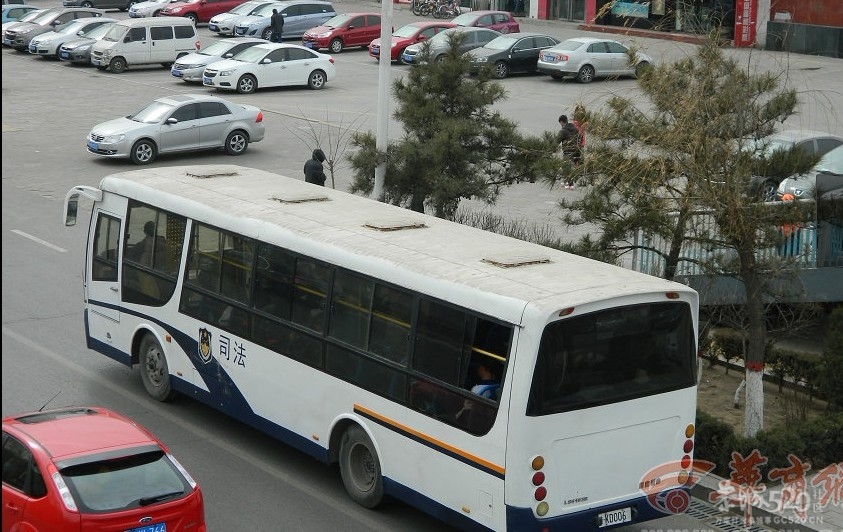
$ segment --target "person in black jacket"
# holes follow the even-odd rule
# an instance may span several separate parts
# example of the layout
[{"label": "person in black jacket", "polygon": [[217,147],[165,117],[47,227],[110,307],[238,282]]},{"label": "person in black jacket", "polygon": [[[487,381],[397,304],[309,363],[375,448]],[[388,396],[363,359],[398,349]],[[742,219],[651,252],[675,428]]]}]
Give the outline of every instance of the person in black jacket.
[{"label": "person in black jacket", "polygon": [[284,19],[283,14],[279,13],[277,9],[272,9],[271,23],[272,33],[270,41],[278,43],[282,42],[282,36],[284,23]]},{"label": "person in black jacket", "polygon": [[326,180],[326,176],[323,169],[323,162],[325,161],[326,157],[323,151],[317,148],[312,151],[312,158],[307,161],[304,166],[305,181],[311,183],[323,186]]}]

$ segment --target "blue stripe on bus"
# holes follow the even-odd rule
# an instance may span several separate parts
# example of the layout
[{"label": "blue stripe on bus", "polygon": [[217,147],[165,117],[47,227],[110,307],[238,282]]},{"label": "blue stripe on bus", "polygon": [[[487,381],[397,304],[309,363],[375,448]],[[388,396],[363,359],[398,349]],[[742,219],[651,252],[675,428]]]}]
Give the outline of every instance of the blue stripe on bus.
[{"label": "blue stripe on bus", "polygon": [[483,459],[402,424],[394,420],[359,405],[354,405],[354,412],[380,425],[419,443],[500,479],[504,479],[505,473],[504,467],[487,461]]}]

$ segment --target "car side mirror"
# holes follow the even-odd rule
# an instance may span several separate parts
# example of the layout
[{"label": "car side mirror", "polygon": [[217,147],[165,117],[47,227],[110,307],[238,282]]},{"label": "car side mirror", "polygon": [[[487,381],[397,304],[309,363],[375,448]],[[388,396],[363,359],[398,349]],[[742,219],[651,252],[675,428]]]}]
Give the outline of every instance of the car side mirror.
[{"label": "car side mirror", "polygon": [[269,64],[273,62],[272,60],[268,58],[264,58],[261,62],[261,64]]},{"label": "car side mirror", "polygon": [[171,125],[176,124],[179,122],[178,119],[174,118],[175,117],[170,117],[164,122],[167,124]]},{"label": "car side mirror", "polygon": [[234,54],[229,52],[223,55],[223,58],[229,58],[233,57]]},{"label": "car side mirror", "polygon": [[85,31],[81,30],[79,31],[78,31],[76,35],[79,36],[83,36],[85,35]]},{"label": "car side mirror", "polygon": [[353,25],[349,25],[347,29],[350,30],[355,29],[355,26]]}]

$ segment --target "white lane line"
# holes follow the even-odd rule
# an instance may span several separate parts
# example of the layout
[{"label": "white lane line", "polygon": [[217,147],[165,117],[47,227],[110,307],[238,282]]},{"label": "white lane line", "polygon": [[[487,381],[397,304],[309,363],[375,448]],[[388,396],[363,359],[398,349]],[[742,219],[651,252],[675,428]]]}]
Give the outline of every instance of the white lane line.
[{"label": "white lane line", "polygon": [[67,250],[43,240],[24,232],[19,230],[14,229],[10,231],[23,237],[45,246],[58,252],[62,253],[67,252]]}]

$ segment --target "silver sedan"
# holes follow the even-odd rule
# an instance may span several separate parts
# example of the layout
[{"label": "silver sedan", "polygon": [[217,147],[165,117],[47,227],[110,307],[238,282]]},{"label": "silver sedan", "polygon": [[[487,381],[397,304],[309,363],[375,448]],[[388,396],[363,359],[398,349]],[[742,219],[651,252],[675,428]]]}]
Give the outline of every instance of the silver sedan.
[{"label": "silver sedan", "polygon": [[229,39],[216,41],[205,49],[180,57],[171,68],[172,75],[186,82],[202,83],[203,72],[208,65],[224,59],[231,59],[244,50],[258,44],[267,44],[264,39],[249,37],[236,37]]},{"label": "silver sedan", "polygon": [[546,49],[540,54],[537,66],[539,71],[550,75],[555,79],[561,79],[572,76],[582,83],[589,83],[598,77],[636,76],[653,63],[652,58],[644,53],[636,51],[634,59],[630,62],[630,51],[626,46],[614,40],[596,38],[580,37],[566,40],[551,48]]},{"label": "silver sedan", "polygon": [[240,155],[245,152],[249,143],[262,141],[265,133],[262,110],[250,105],[236,104],[212,95],[180,94],[156,99],[134,114],[96,125],[87,136],[86,143],[88,152],[100,156],[114,158],[128,158],[135,164],[150,164],[160,154],[222,148],[230,155]]}]

